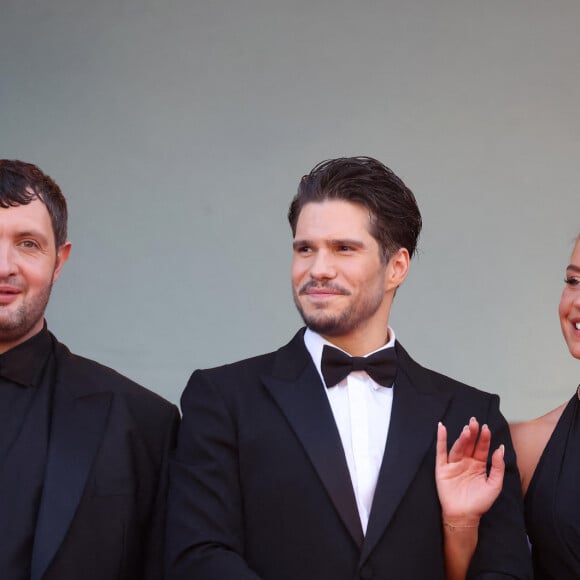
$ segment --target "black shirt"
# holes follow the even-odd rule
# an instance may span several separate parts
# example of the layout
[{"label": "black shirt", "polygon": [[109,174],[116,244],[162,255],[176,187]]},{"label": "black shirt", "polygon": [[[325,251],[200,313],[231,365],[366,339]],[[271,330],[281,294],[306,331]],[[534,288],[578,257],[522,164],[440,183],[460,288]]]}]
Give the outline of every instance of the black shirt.
[{"label": "black shirt", "polygon": [[54,367],[53,340],[45,325],[39,333],[0,356],[0,570],[2,580],[27,580],[30,575],[30,563],[37,517],[41,498],[48,446]]},{"label": "black shirt", "polygon": [[0,354],[0,477],[2,473],[2,465],[6,454],[18,436],[31,403],[38,390],[39,385],[49,355],[52,349],[52,341],[49,333],[45,325],[42,331],[29,339],[3,354]]}]

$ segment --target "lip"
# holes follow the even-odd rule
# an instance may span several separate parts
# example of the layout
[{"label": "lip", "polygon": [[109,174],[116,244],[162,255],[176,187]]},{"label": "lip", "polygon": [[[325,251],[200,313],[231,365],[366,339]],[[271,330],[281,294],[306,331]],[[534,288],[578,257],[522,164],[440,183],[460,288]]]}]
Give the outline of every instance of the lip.
[{"label": "lip", "polygon": [[322,288],[311,288],[302,293],[311,296],[323,296],[342,295],[342,293],[334,290]]},{"label": "lip", "polygon": [[570,326],[570,330],[571,336],[575,337],[575,339],[580,339],[580,330],[575,326],[580,323],[580,318],[576,317],[573,318],[568,318],[568,322]]},{"label": "lip", "polygon": [[312,302],[324,303],[329,301],[336,297],[344,296],[344,293],[334,289],[324,288],[310,288],[300,293],[307,298],[306,299]]},{"label": "lip", "polygon": [[19,289],[12,286],[8,286],[4,285],[5,286],[0,286],[0,304],[8,304],[15,300],[21,291]]}]

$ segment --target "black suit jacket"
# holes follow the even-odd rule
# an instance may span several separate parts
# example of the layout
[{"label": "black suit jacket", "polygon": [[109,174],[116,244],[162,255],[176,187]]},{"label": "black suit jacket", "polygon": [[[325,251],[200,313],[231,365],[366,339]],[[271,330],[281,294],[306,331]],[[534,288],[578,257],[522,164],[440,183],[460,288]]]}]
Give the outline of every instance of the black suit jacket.
[{"label": "black suit jacket", "polygon": [[163,577],[162,563],[165,516],[168,454],[173,445],[179,416],[175,406],[112,370],[87,359],[74,355],[63,345],[55,341],[56,370],[49,445],[43,491],[36,528],[31,566],[31,580],[157,580]]},{"label": "black suit jacket", "polygon": [[531,578],[529,555],[525,538],[519,478],[507,424],[498,409],[499,399],[417,365],[397,342],[399,369],[395,382],[391,422],[367,530],[363,536],[345,456],[324,387],[304,344],[302,330],[280,351],[230,365],[194,373],[182,397],[183,418],[176,455],[170,469],[169,515],[167,540],[169,580],[338,580],[367,579],[433,580],[445,578],[441,516],[434,478],[436,427],[439,420],[445,423],[452,439],[473,415],[491,427],[494,447],[504,442],[507,468],[503,493],[481,522],[478,547],[470,569],[470,578]]}]

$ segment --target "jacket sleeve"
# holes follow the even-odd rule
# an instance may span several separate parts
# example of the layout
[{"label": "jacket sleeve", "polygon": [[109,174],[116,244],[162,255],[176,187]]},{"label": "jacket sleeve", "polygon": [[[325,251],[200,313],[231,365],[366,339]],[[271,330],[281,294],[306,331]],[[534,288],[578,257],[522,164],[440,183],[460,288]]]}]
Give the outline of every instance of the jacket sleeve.
[{"label": "jacket sleeve", "polygon": [[216,580],[260,580],[244,560],[243,510],[239,476],[238,451],[235,416],[205,371],[196,371],[192,376],[181,399],[183,418],[179,433],[176,452],[170,464],[170,483],[167,531],[167,580]]},{"label": "jacket sleeve", "polygon": [[148,526],[146,540],[143,552],[145,560],[143,568],[144,572],[143,580],[158,580],[164,577],[164,545],[167,505],[169,457],[175,446],[179,419],[179,413],[176,407],[172,406],[166,422],[160,465],[158,485],[151,516]]},{"label": "jacket sleeve", "polygon": [[468,571],[467,578],[481,580],[503,580],[511,578],[525,580],[532,578],[531,559],[526,537],[521,484],[508,424],[499,409],[499,396],[492,395],[486,421],[492,433],[491,449],[496,449],[502,442],[505,447],[504,461],[506,467],[502,492],[494,504],[480,521],[478,543]]}]

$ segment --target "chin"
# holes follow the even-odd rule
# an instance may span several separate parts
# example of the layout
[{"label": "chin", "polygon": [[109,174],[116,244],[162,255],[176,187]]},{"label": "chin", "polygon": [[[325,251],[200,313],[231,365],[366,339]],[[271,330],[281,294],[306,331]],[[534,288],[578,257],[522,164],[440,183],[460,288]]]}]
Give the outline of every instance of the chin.
[{"label": "chin", "polygon": [[337,322],[336,317],[322,316],[314,316],[302,315],[303,320],[308,327],[315,332],[322,335],[332,336],[336,334],[340,334],[341,330],[340,326]]},{"label": "chin", "polygon": [[333,336],[337,331],[336,327],[333,321],[317,320],[310,319],[305,321],[307,326],[312,330],[317,333],[323,335]]}]

